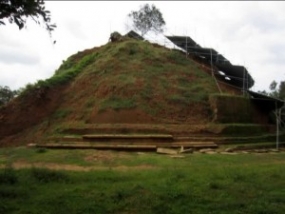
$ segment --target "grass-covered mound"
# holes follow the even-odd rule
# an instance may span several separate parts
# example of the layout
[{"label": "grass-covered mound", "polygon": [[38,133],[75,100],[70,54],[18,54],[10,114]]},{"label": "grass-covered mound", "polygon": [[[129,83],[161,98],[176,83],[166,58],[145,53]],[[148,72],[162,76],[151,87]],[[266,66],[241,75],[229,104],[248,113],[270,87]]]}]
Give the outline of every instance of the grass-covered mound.
[{"label": "grass-covered mound", "polygon": [[[22,94],[8,105],[0,108],[0,115],[4,115],[0,122],[1,127],[0,134],[2,143],[15,140],[14,134],[24,131],[21,135],[22,143],[17,140],[21,144],[25,141],[41,139],[44,135],[53,135],[64,124],[75,124],[80,127],[86,124],[127,123],[133,124],[138,123],[172,123],[205,124],[211,120],[210,106],[208,104],[208,94],[213,93],[218,93],[218,89],[213,78],[194,61],[186,57],[184,53],[175,50],[171,50],[145,41],[139,41],[131,39],[125,39],[121,42],[109,43],[103,46],[79,52],[69,57],[55,72],[51,78],[39,81],[33,85],[29,85],[23,90]],[[27,140],[30,135],[31,139]]]},{"label": "grass-covered mound", "polygon": [[[117,43],[110,43],[98,49],[87,51],[87,55],[80,53],[69,58],[56,72],[53,78],[62,78],[67,75],[77,73],[75,67],[84,67],[74,80],[70,89],[66,94],[66,100],[57,111],[55,114],[57,118],[62,116],[62,112],[65,112],[64,116],[68,121],[72,118],[83,123],[134,122],[139,118],[135,118],[131,120],[126,115],[141,115],[147,122],[151,120],[167,122],[176,122],[183,117],[184,121],[196,119],[196,121],[205,121],[208,111],[206,103],[208,102],[208,94],[218,90],[211,76],[199,68],[195,62],[186,58],[184,54],[177,51],[164,48],[142,41],[128,40]],[[123,114],[119,120],[115,120],[120,116],[119,112]],[[115,114],[115,119],[111,118],[110,114]],[[83,60],[83,66],[80,66]]]}]

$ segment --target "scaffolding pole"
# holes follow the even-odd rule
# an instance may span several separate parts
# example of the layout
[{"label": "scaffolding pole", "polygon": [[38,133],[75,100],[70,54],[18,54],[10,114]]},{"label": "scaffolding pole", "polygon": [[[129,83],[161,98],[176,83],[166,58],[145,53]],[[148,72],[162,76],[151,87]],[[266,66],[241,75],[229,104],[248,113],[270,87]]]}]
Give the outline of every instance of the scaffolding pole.
[{"label": "scaffolding pole", "polygon": [[220,93],[222,93],[218,82],[214,74],[213,68],[212,55],[212,49],[210,49],[211,59],[211,68],[212,76],[214,79]]},{"label": "scaffolding pole", "polygon": [[243,70],[243,96],[245,96],[245,67]]},{"label": "scaffolding pole", "polygon": [[277,108],[277,104],[275,101],[276,111],[275,109],[276,114],[275,112],[276,118],[276,149],[279,150],[279,119],[280,115],[278,111],[279,111]]},{"label": "scaffolding pole", "polygon": [[212,55],[212,49],[210,49],[211,60],[211,64],[212,76],[214,76],[213,69]]},{"label": "scaffolding pole", "polygon": [[246,74],[246,90],[248,90],[248,71]]},{"label": "scaffolding pole", "polygon": [[186,39],[186,59],[188,54],[187,55],[188,50],[187,52],[188,47],[187,42],[187,36],[185,37]]}]

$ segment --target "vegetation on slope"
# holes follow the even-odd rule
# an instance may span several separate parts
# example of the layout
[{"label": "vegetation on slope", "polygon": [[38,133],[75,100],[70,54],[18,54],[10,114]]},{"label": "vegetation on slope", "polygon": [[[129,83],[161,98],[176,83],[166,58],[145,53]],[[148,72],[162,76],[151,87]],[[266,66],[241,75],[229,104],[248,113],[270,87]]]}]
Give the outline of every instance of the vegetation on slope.
[{"label": "vegetation on slope", "polygon": [[[155,47],[151,44],[141,41],[128,40],[120,43],[110,43],[93,52],[94,60],[80,73],[74,81],[72,95],[66,94],[74,101],[65,105],[78,109],[86,116],[86,112],[90,112],[96,114],[110,109],[115,110],[138,108],[153,116],[164,117],[168,118],[170,112],[177,115],[180,111],[183,116],[187,115],[188,111],[196,105],[201,105],[202,110],[206,106],[205,104],[208,100],[208,94],[217,90],[213,80],[208,74],[198,68],[194,62],[188,59],[180,52],[163,48],[159,46]],[[68,73],[70,68],[66,68],[65,64],[70,64],[73,69],[72,60],[68,60],[56,73],[54,79],[59,75],[64,75]],[[205,109],[203,113],[207,113]]]}]

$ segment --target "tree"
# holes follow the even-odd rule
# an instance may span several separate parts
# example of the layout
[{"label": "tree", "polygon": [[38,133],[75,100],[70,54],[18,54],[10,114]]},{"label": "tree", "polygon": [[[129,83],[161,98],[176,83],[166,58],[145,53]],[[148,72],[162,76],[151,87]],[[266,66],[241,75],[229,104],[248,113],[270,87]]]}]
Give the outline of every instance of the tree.
[{"label": "tree", "polygon": [[4,19],[8,19],[8,20],[11,24],[15,23],[19,28],[21,30],[26,24],[27,18],[29,17],[33,19],[37,24],[42,24],[38,17],[41,17],[45,25],[46,30],[51,34],[51,33],[56,27],[56,25],[50,23],[51,21],[50,11],[46,10],[45,8],[45,4],[44,0],[0,0],[0,25],[5,25]]},{"label": "tree", "polygon": [[18,94],[18,91],[14,91],[9,88],[8,86],[3,86],[5,87],[0,86],[0,106],[5,104],[9,102],[12,99]]},{"label": "tree", "polygon": [[275,80],[273,81],[272,82],[269,87],[270,88],[270,92],[266,92],[267,95],[271,96],[284,100],[285,98],[285,81],[282,81],[278,84]]},{"label": "tree", "polygon": [[[274,97],[283,100],[285,100],[285,81],[282,81],[278,84],[274,79],[269,86],[270,91],[269,92],[264,90],[259,92],[264,94],[268,96]],[[274,110],[269,114],[270,120],[271,122],[275,123],[277,119],[277,115],[279,115],[279,128],[284,131],[285,129],[285,115],[284,108],[280,108],[279,110]]]},{"label": "tree", "polygon": [[271,91],[272,90],[275,90],[277,86],[278,83],[274,80],[274,82],[273,80],[269,87]]},{"label": "tree", "polygon": [[144,36],[148,31],[152,31],[156,33],[162,33],[163,31],[163,27],[165,24],[162,14],[154,5],[153,5],[146,4],[141,7],[139,11],[133,11],[127,15],[132,20],[132,25],[135,31],[139,31],[141,34],[141,36]]}]

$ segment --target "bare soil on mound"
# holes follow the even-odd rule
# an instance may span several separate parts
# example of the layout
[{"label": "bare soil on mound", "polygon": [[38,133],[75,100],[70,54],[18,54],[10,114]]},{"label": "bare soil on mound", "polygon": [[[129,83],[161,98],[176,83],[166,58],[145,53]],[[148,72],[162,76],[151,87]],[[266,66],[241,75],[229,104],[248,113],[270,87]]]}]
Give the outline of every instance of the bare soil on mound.
[{"label": "bare soil on mound", "polygon": [[[66,86],[60,86],[38,90],[28,93],[24,96],[18,97],[13,100],[7,105],[0,108],[0,134],[1,138],[0,142],[0,146],[10,145],[12,143],[21,139],[20,133],[26,129],[33,126],[38,124],[47,119],[56,109],[60,105],[62,97],[67,87]],[[19,143],[14,144],[19,146]]]},{"label": "bare soil on mound", "polygon": [[88,122],[89,123],[99,123],[97,124],[106,123],[128,123],[132,124],[141,123],[150,123],[154,121],[154,119],[149,115],[142,111],[138,109],[133,109],[125,110],[125,109],[117,111],[112,109],[109,109],[99,114],[98,111],[93,111]]}]

